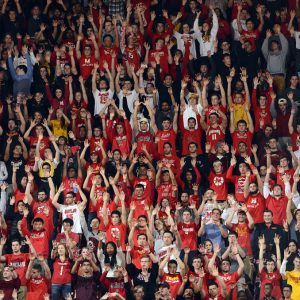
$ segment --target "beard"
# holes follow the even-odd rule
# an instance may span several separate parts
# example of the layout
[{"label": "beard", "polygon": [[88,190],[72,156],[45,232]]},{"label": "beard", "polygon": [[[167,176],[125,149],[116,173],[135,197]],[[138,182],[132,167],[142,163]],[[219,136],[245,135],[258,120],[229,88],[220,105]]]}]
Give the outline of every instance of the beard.
[{"label": "beard", "polygon": [[257,194],[258,190],[254,191],[250,191],[249,193],[250,195],[254,195]]}]

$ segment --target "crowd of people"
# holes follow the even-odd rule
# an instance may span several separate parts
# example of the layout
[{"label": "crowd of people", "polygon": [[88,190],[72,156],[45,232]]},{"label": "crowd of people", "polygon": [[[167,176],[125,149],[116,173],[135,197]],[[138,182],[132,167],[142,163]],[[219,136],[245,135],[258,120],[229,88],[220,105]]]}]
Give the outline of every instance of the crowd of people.
[{"label": "crowd of people", "polygon": [[300,109],[300,4],[298,0],[142,0],[1,0],[0,7],[0,258],[0,299],[9,300],[13,299],[146,300],[224,300],[300,300]]}]

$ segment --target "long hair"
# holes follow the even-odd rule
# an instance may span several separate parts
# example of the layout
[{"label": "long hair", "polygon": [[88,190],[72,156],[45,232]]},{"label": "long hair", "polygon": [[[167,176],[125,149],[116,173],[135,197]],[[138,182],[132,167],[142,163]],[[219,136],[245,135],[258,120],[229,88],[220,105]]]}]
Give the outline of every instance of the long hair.
[{"label": "long hair", "polygon": [[[117,255],[117,248],[115,243],[113,242],[107,242],[104,248],[104,264],[109,264],[111,268],[114,268],[117,264],[116,253]],[[112,255],[110,257],[109,254],[107,252],[107,245],[111,245],[114,249],[114,251]]]}]

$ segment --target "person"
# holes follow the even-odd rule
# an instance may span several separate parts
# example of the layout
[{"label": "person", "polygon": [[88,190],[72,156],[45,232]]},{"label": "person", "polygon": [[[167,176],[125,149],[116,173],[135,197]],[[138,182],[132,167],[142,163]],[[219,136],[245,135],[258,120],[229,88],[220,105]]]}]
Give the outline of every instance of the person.
[{"label": "person", "polygon": [[13,268],[14,267],[5,266],[7,267],[4,267],[2,275],[3,276],[1,280],[0,281],[0,287],[4,294],[3,300],[4,299],[11,299],[14,297],[15,300],[16,298],[16,292],[20,287],[20,280],[18,276],[18,275]]}]

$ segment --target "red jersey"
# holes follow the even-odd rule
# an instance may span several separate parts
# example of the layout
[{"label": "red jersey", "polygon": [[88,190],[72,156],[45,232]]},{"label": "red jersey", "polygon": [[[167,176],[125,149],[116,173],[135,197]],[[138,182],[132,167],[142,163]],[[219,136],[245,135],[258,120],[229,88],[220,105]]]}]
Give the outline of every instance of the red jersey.
[{"label": "red jersey", "polygon": [[259,193],[256,195],[249,195],[247,199],[245,204],[249,212],[253,219],[255,224],[264,222],[263,215],[263,213],[266,207],[265,200],[265,198]]},{"label": "red jersey", "polygon": [[41,254],[46,258],[48,257],[49,253],[49,233],[47,232],[45,228],[44,228],[40,231],[34,231],[36,230],[29,231],[27,225],[27,218],[23,217],[22,221],[21,222],[21,230],[24,236],[28,236],[31,242],[37,253]]},{"label": "red jersey", "polygon": [[[104,231],[105,231],[105,226],[103,220],[103,215],[102,211],[103,207],[103,199],[101,198],[97,201],[96,205],[95,210],[97,214],[97,216],[100,220],[99,230]],[[111,201],[107,206],[107,215],[109,218],[110,220],[111,216],[111,212],[117,209],[118,208],[115,202],[116,201]]]},{"label": "red jersey", "polygon": [[196,251],[197,249],[197,245],[196,240],[197,242],[197,236],[198,226],[194,223],[187,223],[181,222],[179,223],[178,224],[178,231],[180,235],[182,243],[182,248],[183,248],[187,247],[191,249],[191,251]]},{"label": "red jersey", "polygon": [[137,197],[132,197],[131,200],[131,202],[134,202],[136,207],[133,213],[133,217],[134,219],[138,219],[139,216],[143,215],[147,215],[147,211],[145,209],[146,204],[149,208],[150,207],[152,203],[149,197],[144,197],[140,199],[135,198]]},{"label": "red jersey", "polygon": [[237,154],[239,154],[238,150],[238,146],[240,142],[244,142],[247,146],[248,151],[247,152],[248,155],[251,155],[251,150],[253,134],[249,131],[241,132],[236,131],[231,134],[233,142],[233,146],[236,151]]},{"label": "red jersey", "polygon": [[167,183],[162,183],[156,188],[158,193],[157,202],[160,205],[161,200],[164,198],[168,198],[170,201],[171,202],[172,198],[174,202],[169,206],[174,206],[174,203],[176,206],[176,200],[175,198],[174,200],[172,196],[172,183],[170,182]]},{"label": "red jersey", "polygon": [[63,262],[58,258],[54,261],[53,265],[52,284],[66,284],[71,283],[72,276],[71,275],[71,262],[67,259]]},{"label": "red jersey", "polygon": [[[43,137],[40,143],[40,146],[39,151],[42,158],[44,157],[44,153],[45,149],[46,149],[50,147],[49,137]],[[35,149],[38,142],[38,137],[36,137],[30,136],[30,140],[29,141],[30,147],[35,147]]]},{"label": "red jersey", "polygon": [[248,256],[252,256],[251,239],[251,232],[249,228],[247,223],[240,223],[236,224],[233,224],[232,229],[234,231],[238,234],[238,242],[240,246],[244,249],[246,249],[246,255]]},{"label": "red jersey", "polygon": [[280,285],[281,280],[281,276],[278,270],[273,271],[275,272],[269,273],[267,273],[264,268],[259,275],[261,281],[260,294],[259,299],[262,300],[264,297],[264,287],[266,283],[271,283],[273,287],[272,294],[272,296],[276,299],[280,299],[281,295],[282,297]]},{"label": "red jersey", "polygon": [[15,270],[19,277],[22,286],[26,285],[27,280],[26,280],[25,276],[27,268],[27,266],[29,262],[29,257],[28,253],[21,253],[19,254],[7,254],[3,256],[5,257],[7,264],[7,266],[12,266]]},{"label": "red jersey", "polygon": [[162,276],[160,281],[163,282],[167,282],[170,286],[170,293],[172,298],[175,299],[176,299],[177,293],[180,287],[182,282],[182,278],[180,274],[179,273],[173,274],[164,273],[164,275]]},{"label": "red jersey", "polygon": [[80,195],[78,191],[75,187],[75,183],[77,183],[81,188],[82,184],[82,178],[78,177],[74,178],[68,178],[67,176],[63,178],[64,190],[64,195],[65,197],[68,192],[73,192],[76,194],[76,198],[75,202],[77,203],[80,202]]},{"label": "red jersey", "polygon": [[160,155],[163,155],[164,151],[163,150],[164,143],[169,142],[172,146],[172,150],[174,155],[176,152],[176,144],[175,146],[176,140],[176,135],[177,135],[173,129],[169,129],[171,130],[158,130],[155,136],[159,138],[159,140],[157,144],[158,150],[157,150]]},{"label": "red jersey", "polygon": [[[221,276],[226,286],[227,291],[230,295],[231,290],[230,286],[232,285],[230,284],[236,284],[240,277],[237,272],[233,272],[235,273],[220,273],[220,278]],[[237,298],[237,292],[236,287],[235,287],[232,293],[232,300],[236,300]]]},{"label": "red jersey", "polygon": [[119,233],[121,244],[122,250],[125,251],[126,249],[125,243],[126,235],[126,227],[125,225],[121,223],[116,225],[114,225],[111,223],[110,223],[106,226],[107,242],[113,241],[116,245],[117,243],[117,241],[115,235],[116,232],[120,232]]},{"label": "red jersey", "polygon": [[136,136],[135,140],[137,144],[136,154],[138,155],[142,153],[143,153],[142,146],[145,145],[148,152],[149,153],[154,153],[154,147],[155,145],[153,139],[153,135],[148,131],[145,132],[139,131],[137,135]]},{"label": "red jersey", "polygon": [[290,135],[291,137],[292,144],[293,150],[293,151],[297,151],[298,149],[297,142],[300,138],[300,133],[299,133],[295,131]]},{"label": "red jersey", "polygon": [[44,296],[47,292],[48,294],[48,280],[43,276],[33,279],[32,278],[28,280],[27,285],[27,292],[26,299],[29,299],[30,293],[34,293],[35,297],[30,299],[40,300],[44,300]]},{"label": "red jersey", "polygon": [[166,73],[164,74],[169,73],[168,55],[168,51],[167,47],[164,47],[160,49],[150,50],[149,53],[149,63],[147,63],[151,66],[152,63],[156,63],[155,59],[155,55],[158,54],[160,57],[160,62],[161,72]]},{"label": "red jersey", "polygon": [[288,199],[286,196],[281,197],[278,199],[275,198],[270,195],[266,198],[266,207],[273,212],[273,222],[276,224],[282,225],[283,224],[283,220],[286,220],[287,219],[286,210]]},{"label": "red jersey", "polygon": [[177,173],[180,169],[180,161],[176,154],[172,154],[168,155],[161,155],[159,159],[162,163],[165,168],[168,163],[171,167],[172,172],[176,175]]},{"label": "red jersey", "polygon": [[99,50],[100,54],[99,66],[100,70],[104,70],[103,66],[103,62],[106,61],[108,64],[109,69],[111,72],[112,68],[112,55],[113,53],[117,56],[119,50],[118,47],[107,48],[103,46],[100,46]]},{"label": "red jersey", "polygon": [[256,49],[256,41],[259,37],[260,33],[258,29],[256,29],[252,31],[242,30],[242,31],[241,35],[243,36],[245,41],[249,41],[252,45],[252,48],[254,52]]},{"label": "red jersey", "polygon": [[207,143],[210,143],[212,149],[216,149],[218,142],[226,140],[225,139],[225,132],[221,126],[219,125],[218,125],[215,127],[209,126],[206,132],[206,139]]},{"label": "red jersey", "polygon": [[100,142],[102,139],[103,145],[104,150],[106,150],[108,143],[107,139],[106,139],[103,137],[96,137],[92,136],[90,140],[90,152],[92,152],[96,151],[98,156],[100,157],[100,162],[102,159],[102,153],[100,147]]},{"label": "red jersey", "polygon": [[128,47],[125,47],[123,54],[123,63],[125,66],[127,60],[129,64],[134,66],[134,70],[136,71],[139,69],[140,63],[140,54],[137,48],[131,48],[127,46]]},{"label": "red jersey", "polygon": [[87,80],[88,78],[91,74],[94,68],[94,65],[97,61],[94,55],[87,57],[83,54],[82,54],[79,60],[79,65],[81,74],[84,80]]},{"label": "red jersey", "polygon": [[227,199],[228,191],[228,185],[226,177],[226,173],[221,174],[217,174],[212,171],[211,171],[208,178],[210,188],[214,190],[217,195],[217,199],[215,200],[223,200],[223,201]]},{"label": "red jersey", "polygon": [[[285,170],[285,173],[283,174],[287,175],[287,178],[289,178],[289,181],[292,188],[293,184],[293,178],[295,171],[293,168],[291,169]],[[281,186],[283,191],[285,190],[285,186],[284,183],[282,176],[279,172],[277,168],[277,174],[276,183],[280,185]]]}]

